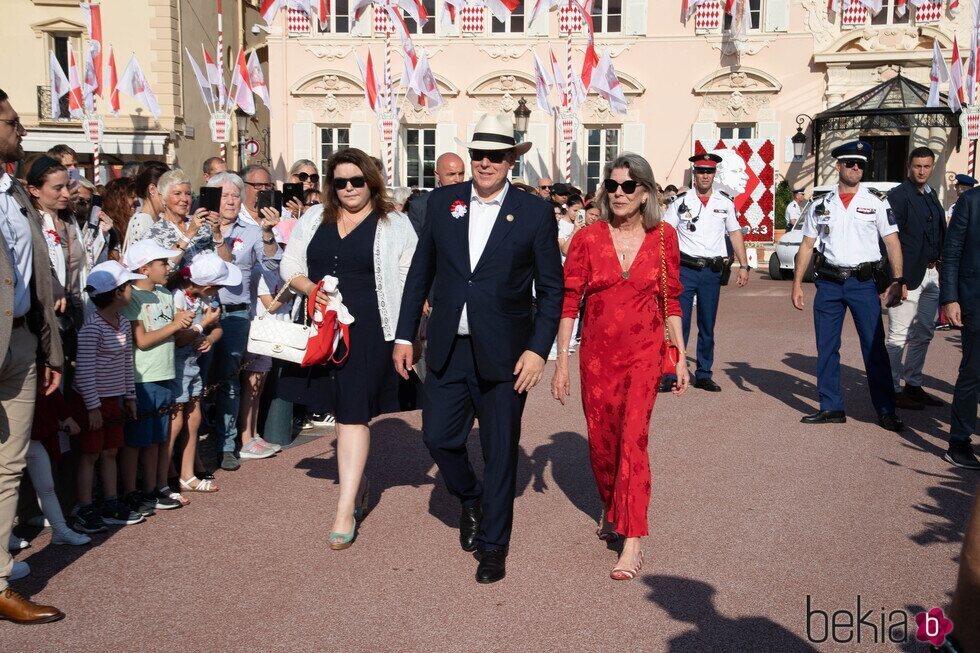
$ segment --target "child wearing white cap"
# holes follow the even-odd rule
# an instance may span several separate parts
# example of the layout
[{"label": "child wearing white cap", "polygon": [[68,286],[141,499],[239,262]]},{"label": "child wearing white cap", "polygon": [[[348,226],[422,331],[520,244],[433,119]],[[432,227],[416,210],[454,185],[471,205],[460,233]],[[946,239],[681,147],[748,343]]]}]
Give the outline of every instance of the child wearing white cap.
[{"label": "child wearing white cap", "polygon": [[[164,286],[168,277],[169,260],[180,252],[165,249],[150,239],[131,244],[124,257],[127,268],[146,277],[133,282],[132,299],[122,313],[132,324],[135,347],[134,369],[137,410],[137,419],[126,424],[121,468],[124,492],[131,509],[145,516],[154,515],[154,510],[181,508],[181,503],[169,496],[168,476],[170,460],[167,454],[169,450],[169,409],[173,402],[171,387],[175,374],[175,352],[174,337],[192,326],[193,311],[175,311],[171,294]],[[142,491],[136,488],[137,459],[142,471]]]},{"label": "child wearing white cap", "polygon": [[[79,506],[74,523],[76,529],[84,533],[98,533],[106,530],[106,524],[127,525],[141,522],[145,519],[119,498],[117,475],[117,451],[124,446],[124,420],[136,418],[136,398],[134,372],[132,329],[129,322],[120,315],[132,299],[131,281],[147,279],[144,275],[133,273],[116,261],[108,261],[93,267],[87,279],[87,291],[96,310],[87,319],[78,334],[78,350],[74,383],[77,418],[81,428],[75,443],[80,453],[77,474],[77,494]],[[99,461],[103,495],[102,507],[98,509],[93,502],[93,479],[97,460]]]},{"label": "child wearing white cap", "polygon": [[[173,291],[173,301],[176,309],[193,311],[192,327],[176,336],[175,373],[172,390],[178,408],[171,414],[170,433],[170,458],[178,441],[182,442],[179,482],[181,489],[191,492],[216,492],[218,488],[211,479],[198,479],[194,473],[199,426],[202,420],[202,410],[199,401],[204,389],[203,371],[199,361],[200,356],[209,352],[222,335],[220,324],[220,306],[213,298],[221,286],[236,286],[241,283],[242,271],[232,263],[224,261],[215,252],[203,252],[196,255],[189,266],[182,268],[170,286]],[[186,505],[187,501],[180,493],[173,493],[172,497]]]}]

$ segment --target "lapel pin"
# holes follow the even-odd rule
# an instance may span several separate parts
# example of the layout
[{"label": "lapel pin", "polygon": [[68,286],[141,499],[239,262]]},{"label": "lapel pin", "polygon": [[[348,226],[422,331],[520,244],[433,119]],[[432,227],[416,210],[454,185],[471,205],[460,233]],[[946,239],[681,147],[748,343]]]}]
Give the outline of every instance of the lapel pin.
[{"label": "lapel pin", "polygon": [[509,222],[511,222],[514,220],[514,216],[512,214],[508,214],[505,219]]}]

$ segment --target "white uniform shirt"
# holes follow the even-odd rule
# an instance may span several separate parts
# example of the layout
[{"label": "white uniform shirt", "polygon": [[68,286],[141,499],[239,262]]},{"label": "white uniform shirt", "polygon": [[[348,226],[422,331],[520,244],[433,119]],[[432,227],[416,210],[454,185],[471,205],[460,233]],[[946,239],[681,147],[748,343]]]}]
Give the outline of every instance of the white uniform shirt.
[{"label": "white uniform shirt", "polygon": [[803,236],[821,239],[820,249],[832,265],[843,267],[854,267],[866,262],[874,262],[880,260],[879,238],[898,232],[895,217],[886,199],[880,199],[861,184],[846,210],[836,189],[811,204],[804,219]]},{"label": "white uniform shirt", "polygon": [[784,216],[787,224],[787,228],[792,228],[801,217],[802,210],[799,204],[795,201],[791,201],[786,207]]},{"label": "white uniform shirt", "polygon": [[678,196],[670,205],[666,213],[665,221],[677,230],[680,251],[688,256],[711,258],[728,256],[725,235],[730,232],[740,230],[734,203],[731,199],[716,190],[712,192],[706,205],[702,203],[695,190],[692,190]]},{"label": "white uniform shirt", "polygon": [[[503,189],[494,197],[486,201],[480,199],[474,189],[471,193],[471,201],[469,207],[469,226],[468,233],[469,251],[471,271],[475,268],[485,248],[492,230],[511,184],[506,183]],[[467,307],[464,303],[457,331],[457,335],[469,335],[469,329]]]},{"label": "white uniform shirt", "polygon": [[12,317],[18,318],[27,314],[31,307],[30,283],[33,275],[33,236],[28,218],[22,211],[22,207],[13,195],[12,188],[13,181],[5,171],[0,177],[0,224],[14,273],[14,300]]}]

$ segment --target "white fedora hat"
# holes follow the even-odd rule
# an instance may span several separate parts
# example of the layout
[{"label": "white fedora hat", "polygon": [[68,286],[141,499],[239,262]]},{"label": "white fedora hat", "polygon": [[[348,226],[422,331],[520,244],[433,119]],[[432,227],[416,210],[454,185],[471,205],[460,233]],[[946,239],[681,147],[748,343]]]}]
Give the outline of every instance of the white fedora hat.
[{"label": "white fedora hat", "polygon": [[458,143],[471,150],[514,150],[517,156],[525,154],[532,146],[531,142],[515,143],[513,117],[506,113],[491,113],[483,116],[475,127],[472,141],[465,143],[457,138]]}]

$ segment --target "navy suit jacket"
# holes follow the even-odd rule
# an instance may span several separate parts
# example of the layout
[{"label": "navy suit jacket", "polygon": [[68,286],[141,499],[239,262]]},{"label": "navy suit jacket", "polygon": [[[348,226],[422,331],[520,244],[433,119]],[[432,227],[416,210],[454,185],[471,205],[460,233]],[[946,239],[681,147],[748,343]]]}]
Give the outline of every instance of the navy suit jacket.
[{"label": "navy suit jacket", "polygon": [[895,215],[902,252],[903,262],[903,275],[908,289],[913,290],[921,286],[929,261],[927,253],[930,248],[928,232],[929,222],[934,219],[938,220],[940,242],[938,248],[941,254],[946,231],[945,214],[934,189],[929,193],[927,201],[934,205],[938,218],[916,211],[913,204],[914,195],[919,193],[917,187],[907,178],[903,183],[888,192],[888,202]]},{"label": "navy suit jacket", "polygon": [[940,300],[942,304],[959,302],[964,312],[975,314],[980,306],[980,188],[974,188],[961,195],[956,202],[952,217],[947,229],[940,272]]},{"label": "navy suit jacket", "polygon": [[[513,187],[509,188],[481,258],[471,266],[469,254],[469,211],[472,181],[436,189],[428,196],[426,218],[405,285],[396,338],[411,341],[416,338],[425,297],[433,298],[427,329],[426,361],[430,369],[438,373],[446,367],[465,303],[478,373],[484,379],[497,382],[512,380],[514,367],[524,351],[531,350],[546,359],[556,337],[563,300],[563,272],[558,244],[557,224],[551,204]],[[465,204],[468,214],[459,218],[452,217],[451,206],[457,199]],[[532,283],[536,302],[532,303]]]}]

